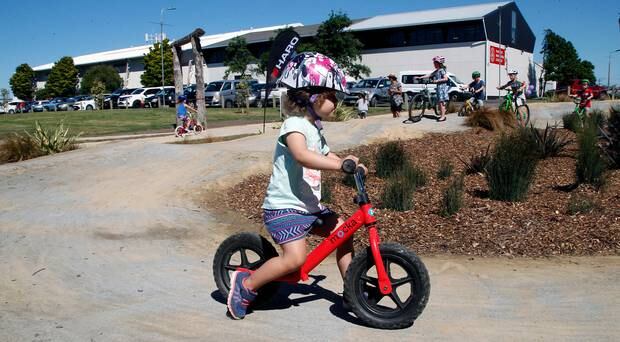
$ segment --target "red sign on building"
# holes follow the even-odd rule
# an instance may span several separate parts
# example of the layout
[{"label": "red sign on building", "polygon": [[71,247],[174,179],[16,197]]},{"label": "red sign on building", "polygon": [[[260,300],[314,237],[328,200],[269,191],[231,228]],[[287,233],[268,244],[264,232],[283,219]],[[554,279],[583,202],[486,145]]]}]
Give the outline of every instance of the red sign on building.
[{"label": "red sign on building", "polygon": [[490,63],[495,64],[501,65],[505,65],[506,64],[505,51],[507,50],[497,47],[491,46],[490,49]]}]

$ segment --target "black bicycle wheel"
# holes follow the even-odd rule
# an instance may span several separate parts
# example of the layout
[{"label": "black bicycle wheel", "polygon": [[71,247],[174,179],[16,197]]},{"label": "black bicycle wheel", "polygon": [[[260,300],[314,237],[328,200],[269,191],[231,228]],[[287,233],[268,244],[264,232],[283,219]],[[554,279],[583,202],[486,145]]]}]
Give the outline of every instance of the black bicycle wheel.
[{"label": "black bicycle wheel", "polygon": [[419,94],[414,96],[412,100],[409,103],[408,109],[409,121],[416,122],[420,121],[423,116],[427,106],[425,95]]},{"label": "black bicycle wheel", "polygon": [[[264,262],[279,255],[272,244],[263,237],[257,234],[244,232],[232,236],[223,241],[218,248],[215,255],[213,263],[213,273],[215,282],[221,295],[226,299],[230,288],[230,280],[232,273],[239,267],[254,270],[261,266]],[[257,298],[252,304],[252,306],[259,306],[268,302],[277,291],[280,283],[272,282],[259,289]]]},{"label": "black bicycle wheel", "polygon": [[420,259],[413,253],[400,244],[392,243],[380,244],[380,252],[392,286],[392,292],[384,296],[379,289],[376,269],[370,248],[365,249],[353,259],[347,271],[345,278],[344,298],[351,307],[356,316],[370,326],[385,329],[396,329],[409,327],[422,312],[427,304],[430,293],[430,280],[426,268]]}]

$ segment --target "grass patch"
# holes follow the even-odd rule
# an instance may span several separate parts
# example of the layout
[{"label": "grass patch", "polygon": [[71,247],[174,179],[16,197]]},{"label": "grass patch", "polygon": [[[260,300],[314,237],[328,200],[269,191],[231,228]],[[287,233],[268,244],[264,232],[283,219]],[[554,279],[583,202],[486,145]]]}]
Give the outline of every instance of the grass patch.
[{"label": "grass patch", "polygon": [[606,133],[611,141],[611,142],[604,147],[604,150],[610,160],[610,167],[616,169],[620,168],[620,107],[614,107],[612,106],[609,111],[610,114],[608,119],[607,126],[607,131]]},{"label": "grass patch", "polygon": [[590,212],[596,208],[596,204],[592,198],[585,195],[577,194],[571,196],[567,205],[567,213],[571,215],[581,214],[585,214]]},{"label": "grass patch", "polygon": [[417,166],[410,163],[411,162],[406,162],[402,168],[398,171],[397,175],[403,178],[409,186],[413,188],[414,190],[427,184],[427,177],[425,173],[422,169]]},{"label": "grass patch", "polygon": [[492,154],[491,159],[486,169],[486,176],[489,187],[489,197],[495,200],[508,201],[512,202],[517,201],[523,201],[527,196],[528,191],[533,180],[538,159],[535,153],[536,147],[532,140],[524,130],[517,130],[509,134],[505,134],[500,137]]},{"label": "grass patch", "polygon": [[454,167],[450,161],[446,159],[442,159],[440,162],[440,165],[437,173],[437,177],[442,180],[449,178],[452,175]]},{"label": "grass patch", "polygon": [[594,124],[592,120],[588,119],[583,129],[577,134],[578,147],[576,169],[577,182],[581,183],[585,183],[600,187],[603,183],[603,173],[605,169],[605,163],[601,155],[601,152],[597,144],[598,142],[598,127]]},{"label": "grass patch", "polygon": [[376,172],[378,177],[383,178],[388,178],[403,168],[407,161],[406,160],[405,151],[401,142],[393,141],[381,145],[378,150],[376,156]]},{"label": "grass patch", "polygon": [[469,175],[472,174],[481,174],[481,175],[485,174],[488,165],[491,159],[490,146],[492,145],[488,145],[486,150],[480,152],[471,156],[468,160],[464,160],[459,157],[459,159],[465,166],[465,173]]},{"label": "grass patch", "polygon": [[449,217],[453,215],[459,211],[462,206],[463,202],[464,183],[464,179],[462,175],[461,175],[454,178],[448,186],[443,192],[440,211],[440,215],[444,217]]},{"label": "grass patch", "polygon": [[483,107],[472,112],[465,120],[466,125],[473,127],[479,127],[494,131],[503,131],[509,128],[514,128],[516,123],[514,114],[501,111],[496,108]]},{"label": "grass patch", "polygon": [[401,175],[397,174],[388,179],[383,192],[381,195],[381,207],[387,209],[398,211],[406,211],[412,209],[414,204],[413,194],[415,189],[406,178]]},{"label": "grass patch", "polygon": [[203,144],[219,142],[235,140],[251,136],[259,135],[262,133],[249,133],[247,134],[243,134],[227,136],[215,137],[208,137],[196,139],[191,139],[183,138],[183,140],[173,142],[170,144]]},{"label": "grass patch", "polygon": [[333,199],[333,186],[331,182],[323,182],[321,185],[321,201],[325,203],[332,203]]},{"label": "grass patch", "polygon": [[525,130],[525,134],[529,133],[530,136],[536,146],[536,150],[539,158],[544,159],[557,156],[564,151],[566,147],[571,141],[560,133],[556,125],[552,126],[547,123],[545,129],[539,129],[530,124],[530,126],[525,128],[519,128]]}]

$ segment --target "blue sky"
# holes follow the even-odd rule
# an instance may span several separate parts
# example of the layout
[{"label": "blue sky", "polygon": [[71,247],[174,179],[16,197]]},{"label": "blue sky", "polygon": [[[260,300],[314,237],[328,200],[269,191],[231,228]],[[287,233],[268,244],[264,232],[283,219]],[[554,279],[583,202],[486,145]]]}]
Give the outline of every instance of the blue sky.
[{"label": "blue sky", "polygon": [[[413,0],[366,1],[356,0],[266,1],[136,0],[132,1],[110,0],[100,1],[78,0],[27,0],[15,1],[3,1],[3,15],[0,21],[0,45],[3,51],[0,66],[0,88],[9,88],[9,80],[17,65],[25,62],[33,66],[54,62],[64,55],[72,56],[144,44],[144,33],[159,33],[159,20],[161,7],[176,7],[177,10],[165,13],[165,21],[171,25],[165,29],[169,37],[179,37],[200,26],[209,34],[233,31],[246,28],[268,26],[298,22],[305,24],[319,23],[325,19],[331,10],[341,10],[353,18],[361,18],[375,15],[488,2],[484,1],[445,0],[436,2]],[[536,60],[541,61],[540,50],[544,29],[549,28],[573,43],[581,57],[594,63],[597,79],[606,85],[609,52],[620,48],[620,35],[618,21],[620,10],[620,1],[606,0],[597,1],[559,0],[516,0],[517,4],[536,35]],[[611,83],[620,83],[620,52],[612,56],[612,72]]]}]

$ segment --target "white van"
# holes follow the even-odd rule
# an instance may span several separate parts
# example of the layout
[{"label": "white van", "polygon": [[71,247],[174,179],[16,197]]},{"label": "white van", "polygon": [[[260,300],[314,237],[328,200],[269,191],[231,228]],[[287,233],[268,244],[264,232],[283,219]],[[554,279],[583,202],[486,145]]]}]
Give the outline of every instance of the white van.
[{"label": "white van", "polygon": [[[415,70],[411,71],[401,71],[399,74],[399,80],[402,86],[402,92],[412,95],[419,93],[425,86],[422,80],[416,78],[422,76],[432,73],[432,70]],[[451,101],[463,101],[469,99],[472,95],[466,91],[467,87],[467,84],[465,84],[452,73],[448,72],[448,76],[449,80],[448,84],[449,88],[448,93]],[[435,93],[436,84],[429,83],[427,86],[431,93]]]}]

